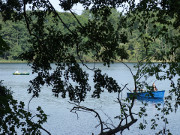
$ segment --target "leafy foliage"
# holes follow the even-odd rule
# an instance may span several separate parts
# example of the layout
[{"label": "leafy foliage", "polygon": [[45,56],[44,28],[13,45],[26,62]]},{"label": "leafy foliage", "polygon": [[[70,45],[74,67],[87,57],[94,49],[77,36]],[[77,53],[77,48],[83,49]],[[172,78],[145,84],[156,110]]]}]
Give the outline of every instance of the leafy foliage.
[{"label": "leafy foliage", "polygon": [[[47,121],[47,116],[41,108],[42,107],[38,107],[37,110],[38,113],[37,114],[33,116],[33,114],[26,110],[24,102],[20,101],[18,104],[18,101],[13,99],[12,92],[2,85],[2,80],[0,83],[0,124],[0,133],[3,134],[17,134],[21,131],[22,131],[23,134],[37,134],[41,133],[42,128],[43,130],[42,124]],[[36,120],[32,120],[35,119],[36,117]],[[17,129],[19,129],[19,132],[18,131]]]}]

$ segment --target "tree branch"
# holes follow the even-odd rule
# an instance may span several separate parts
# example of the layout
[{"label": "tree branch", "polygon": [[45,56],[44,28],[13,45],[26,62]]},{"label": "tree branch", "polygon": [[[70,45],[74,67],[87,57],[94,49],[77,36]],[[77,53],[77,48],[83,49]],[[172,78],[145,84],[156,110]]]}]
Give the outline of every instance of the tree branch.
[{"label": "tree branch", "polygon": [[101,133],[100,135],[112,135],[120,131],[122,132],[124,130],[128,128],[132,125],[138,120],[136,119],[133,120],[125,125],[124,126],[120,126],[120,125],[116,128],[108,131],[106,132]]},{"label": "tree branch", "polygon": [[72,108],[74,109],[71,109],[71,112],[76,111],[80,111],[84,110],[89,112],[93,112],[96,116],[94,117],[97,117],[99,120],[101,128],[101,133],[103,133],[103,123],[100,116],[98,112],[97,112],[93,109],[82,106],[79,105],[75,103],[70,102],[68,103],[72,104],[76,106]]},{"label": "tree branch", "polygon": [[82,24],[80,22],[77,18],[75,14],[70,10],[69,10],[76,20],[81,27],[82,28],[83,28]]},{"label": "tree branch", "polygon": [[38,40],[38,37],[34,34],[32,33],[30,28],[29,21],[27,17],[26,9],[26,5],[25,0],[23,0],[23,11],[25,12],[23,12],[26,24],[26,26],[28,30],[29,34],[37,38]]},{"label": "tree branch", "polygon": [[56,11],[54,7],[49,0],[48,1],[48,2],[50,5],[52,9],[54,14],[56,15],[54,16],[57,16],[61,22],[66,28],[69,32],[76,36],[76,35],[73,31],[68,28],[68,27],[64,22],[60,16]]}]

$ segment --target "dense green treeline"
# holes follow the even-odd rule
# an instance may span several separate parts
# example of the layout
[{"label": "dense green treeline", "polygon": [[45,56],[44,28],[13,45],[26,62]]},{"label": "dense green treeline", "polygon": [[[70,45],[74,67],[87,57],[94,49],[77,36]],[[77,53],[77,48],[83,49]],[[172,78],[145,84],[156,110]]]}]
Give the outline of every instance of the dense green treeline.
[{"label": "dense green treeline", "polygon": [[[1,31],[0,29],[0,34],[5,42],[7,43],[10,48],[10,50],[3,53],[4,54],[0,56],[0,59],[9,60],[18,60],[19,58],[18,56],[24,52],[25,51],[29,50],[31,46],[30,36],[26,27],[25,21],[21,21],[15,22],[9,21],[3,22],[2,17],[0,17],[0,23],[2,27]],[[70,13],[59,13],[60,15],[63,19],[67,26],[71,29],[75,28],[76,25],[77,27],[77,23]],[[57,24],[56,25],[56,29],[60,29],[62,32],[63,33],[67,33],[67,29],[65,29],[63,24],[61,23]],[[52,17],[50,14],[47,18],[46,23],[46,25],[51,26],[52,26],[56,23],[52,21]],[[86,18],[83,18],[83,16],[77,16],[80,20],[80,17],[82,21],[86,21]]]},{"label": "dense green treeline", "polygon": [[[143,13],[133,13],[127,16],[121,14],[116,10],[112,10],[112,14],[108,19],[113,25],[115,30],[117,30],[119,34],[126,33],[128,38],[128,42],[124,44],[119,44],[120,47],[124,47],[127,51],[129,55],[128,61],[135,61],[143,58],[148,55],[153,56],[155,52],[161,53],[163,57],[162,60],[166,58],[166,54],[171,52],[170,48],[179,43],[173,43],[175,44],[165,42],[164,37],[160,33],[163,29],[167,29],[167,33],[166,38],[177,37],[179,36],[178,30],[173,27],[166,26],[159,23],[156,19],[156,14],[152,13],[149,18],[143,18]],[[3,22],[2,17],[0,17],[0,23],[2,27],[0,34],[4,40],[9,46],[10,50],[2,54],[0,57],[1,60],[18,60],[20,54],[30,49],[31,47],[31,39],[29,34],[26,28],[25,21],[15,22],[9,21]],[[73,30],[81,24],[84,24],[93,18],[92,14],[87,10],[80,15],[76,15],[77,19],[81,21],[80,24],[73,16],[73,14],[65,12],[63,13],[59,13],[59,15],[63,20],[66,26],[60,22],[58,24],[53,20],[51,15],[47,16],[46,24],[49,28],[51,26],[56,28],[54,29],[59,29],[63,34],[68,33],[68,30],[64,27],[67,27],[72,30]],[[92,62],[92,56],[91,52],[87,54],[82,53],[82,57],[87,61]],[[173,53],[171,58],[174,59],[180,54],[180,50],[177,50],[176,53]],[[72,49],[67,51],[69,51],[72,53],[76,53],[75,51],[76,49],[72,47]],[[169,22],[173,22],[174,19],[166,17]],[[142,26],[144,27],[144,23],[146,23],[146,28],[141,28]],[[82,37],[84,42],[86,41],[86,37]],[[119,24],[121,24],[121,28],[119,28]],[[129,22],[134,22],[133,25]],[[157,32],[157,35],[153,34]],[[125,40],[127,39],[122,39]]]},{"label": "dense green treeline", "polygon": [[2,30],[0,31],[1,35],[4,40],[8,45],[10,48],[10,50],[4,53],[1,57],[3,59],[12,60],[16,60],[21,53],[25,50],[29,49],[30,44],[28,43],[29,37],[29,35],[25,27],[25,24],[22,22],[14,22],[8,21],[4,23],[2,23],[2,19],[1,18],[0,22],[2,26]]},{"label": "dense green treeline", "polygon": [[[178,29],[180,28],[174,29],[173,25],[170,25],[173,23],[174,19],[166,15],[162,16],[167,22],[163,25],[158,18],[158,14],[154,12],[150,12],[146,13],[146,12],[136,12],[128,16],[127,22],[128,26],[131,26],[126,29],[128,31],[132,30],[132,31],[128,36],[128,43],[126,44],[126,48],[128,51],[130,57],[128,58],[131,60],[141,60],[146,57],[148,56],[152,58],[152,60],[157,58],[154,57],[158,57],[157,59],[162,61],[166,60],[171,61],[175,59],[178,60],[178,55],[180,54],[180,50],[176,50],[176,52],[173,52],[172,48],[176,48],[177,47],[179,43],[177,42],[172,42],[173,37],[178,39],[180,35],[179,34]],[[165,57],[168,55],[172,56],[169,58]],[[134,23],[131,25],[132,21]],[[167,40],[167,39],[171,39],[171,40]]]}]

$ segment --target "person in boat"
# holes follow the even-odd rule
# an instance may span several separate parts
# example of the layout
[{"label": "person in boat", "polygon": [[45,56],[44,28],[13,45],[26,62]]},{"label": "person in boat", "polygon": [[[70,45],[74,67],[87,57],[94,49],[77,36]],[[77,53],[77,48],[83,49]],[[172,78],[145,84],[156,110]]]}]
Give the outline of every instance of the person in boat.
[{"label": "person in boat", "polygon": [[18,73],[20,72],[16,70],[15,74],[16,73]]},{"label": "person in boat", "polygon": [[153,87],[153,91],[157,91],[158,90],[154,82],[152,86]]}]

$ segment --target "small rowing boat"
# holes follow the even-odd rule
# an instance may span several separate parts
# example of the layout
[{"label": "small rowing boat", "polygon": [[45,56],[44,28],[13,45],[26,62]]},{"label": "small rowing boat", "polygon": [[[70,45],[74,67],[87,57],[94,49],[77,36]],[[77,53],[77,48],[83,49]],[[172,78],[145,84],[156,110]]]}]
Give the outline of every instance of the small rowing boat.
[{"label": "small rowing boat", "polygon": [[13,73],[13,75],[29,75],[29,73],[27,72],[24,72],[20,73]]}]

